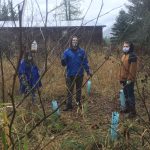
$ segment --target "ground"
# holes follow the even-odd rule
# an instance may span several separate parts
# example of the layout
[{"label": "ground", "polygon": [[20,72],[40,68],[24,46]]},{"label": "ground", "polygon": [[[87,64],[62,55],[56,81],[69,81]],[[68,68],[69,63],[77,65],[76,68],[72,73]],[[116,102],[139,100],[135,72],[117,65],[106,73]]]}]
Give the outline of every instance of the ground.
[{"label": "ground", "polygon": [[[110,130],[112,112],[116,111],[119,112],[119,91],[121,88],[117,76],[118,65],[119,63],[118,59],[114,56],[107,58],[98,52],[90,55],[89,60],[91,68],[95,72],[91,80],[92,84],[91,94],[88,96],[85,83],[82,92],[82,109],[78,109],[75,103],[75,98],[73,101],[74,111],[64,112],[65,103],[60,108],[61,115],[59,117],[55,114],[50,116],[38,125],[44,115],[38,95],[35,105],[32,105],[30,97],[25,99],[21,106],[18,107],[16,115],[12,129],[13,133],[14,141],[16,141],[16,149],[18,149],[20,143],[21,150],[26,148],[30,149],[63,150],[88,150],[111,149],[117,150],[124,149],[135,149],[144,150],[149,149],[149,129],[150,129],[148,117],[145,106],[149,109],[149,88],[149,78],[144,77],[148,74],[148,69],[144,70],[148,66],[149,62],[139,71],[137,81],[135,88],[136,99],[137,117],[132,119],[128,119],[127,115],[120,114],[118,130],[118,139],[115,141],[111,141]],[[60,61],[56,59],[54,64],[50,66],[48,71],[42,80],[41,97],[42,102],[46,115],[52,113],[51,100],[56,99],[59,105],[66,99],[66,87],[64,73],[64,68],[60,66]],[[6,62],[7,72],[10,76],[5,77],[6,80],[7,92],[9,91],[11,86],[11,74],[9,73],[12,68]],[[18,84],[17,82],[15,93],[15,101],[17,105],[21,101],[23,96],[18,93]],[[27,134],[35,125],[37,125],[31,134]],[[12,109],[10,108],[7,111],[8,115]],[[84,84],[86,81],[86,74],[84,78]],[[20,141],[19,138],[23,137]],[[10,117],[7,119],[10,121]]]}]

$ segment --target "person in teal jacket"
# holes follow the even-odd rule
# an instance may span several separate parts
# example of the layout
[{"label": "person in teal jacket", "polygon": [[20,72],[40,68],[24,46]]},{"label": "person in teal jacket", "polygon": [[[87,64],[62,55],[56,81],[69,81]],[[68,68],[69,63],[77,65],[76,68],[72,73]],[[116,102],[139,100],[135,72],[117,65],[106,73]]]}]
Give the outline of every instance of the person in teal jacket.
[{"label": "person in teal jacket", "polygon": [[65,107],[64,111],[72,110],[73,109],[72,102],[72,98],[74,86],[76,83],[76,102],[78,106],[81,106],[81,90],[83,81],[84,71],[84,69],[89,77],[92,75],[89,66],[87,56],[84,49],[80,48],[79,45],[78,38],[77,36],[73,36],[70,41],[70,47],[65,50],[62,56],[61,61],[62,66],[66,66],[66,80],[68,95],[67,93],[66,109]]}]

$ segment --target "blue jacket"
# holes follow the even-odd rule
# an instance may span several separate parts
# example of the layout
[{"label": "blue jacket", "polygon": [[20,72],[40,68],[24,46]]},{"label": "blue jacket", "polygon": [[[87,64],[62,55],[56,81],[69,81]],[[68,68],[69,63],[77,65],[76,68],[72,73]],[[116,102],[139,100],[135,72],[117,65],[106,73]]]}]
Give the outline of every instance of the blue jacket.
[{"label": "blue jacket", "polygon": [[84,74],[84,70],[88,73],[86,74],[90,74],[90,73],[87,57],[85,52],[84,49],[79,48],[76,50],[74,50],[70,48],[69,48],[65,50],[62,57],[61,62],[63,66],[66,66],[67,70],[67,77],[74,76],[82,76]]},{"label": "blue jacket", "polygon": [[[19,72],[20,86],[20,91],[21,93],[25,93],[26,91],[27,86],[29,86],[29,88],[31,88],[35,85],[38,80],[40,76],[39,77],[39,72],[38,68],[35,64],[31,64],[23,59],[23,61],[22,59],[19,67],[19,71],[18,74]],[[41,82],[39,82],[36,86],[36,88],[40,87],[41,86]],[[23,81],[26,80],[25,82]],[[25,83],[26,81],[26,85]]]}]

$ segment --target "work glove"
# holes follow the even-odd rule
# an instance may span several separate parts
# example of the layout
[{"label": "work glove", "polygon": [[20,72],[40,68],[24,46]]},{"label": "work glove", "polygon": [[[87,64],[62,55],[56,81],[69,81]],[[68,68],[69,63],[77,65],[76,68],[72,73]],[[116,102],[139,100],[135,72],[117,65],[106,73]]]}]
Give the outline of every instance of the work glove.
[{"label": "work glove", "polygon": [[131,80],[127,80],[126,84],[128,85],[131,84],[132,81]]},{"label": "work glove", "polygon": [[88,77],[92,77],[93,74],[91,70],[88,71],[90,72],[87,72]]},{"label": "work glove", "polygon": [[121,86],[124,82],[125,81],[120,81]]},{"label": "work glove", "polygon": [[61,56],[61,62],[62,66],[66,66],[66,61],[63,54]]}]

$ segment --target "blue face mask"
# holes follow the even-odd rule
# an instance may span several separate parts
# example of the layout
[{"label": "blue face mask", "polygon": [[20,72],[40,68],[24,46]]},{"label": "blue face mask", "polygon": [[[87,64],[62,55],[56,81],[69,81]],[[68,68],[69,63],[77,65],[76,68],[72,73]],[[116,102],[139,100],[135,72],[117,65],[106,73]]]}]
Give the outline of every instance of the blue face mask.
[{"label": "blue face mask", "polygon": [[122,51],[123,49],[123,52],[127,53],[129,51],[129,47],[123,47]]}]

